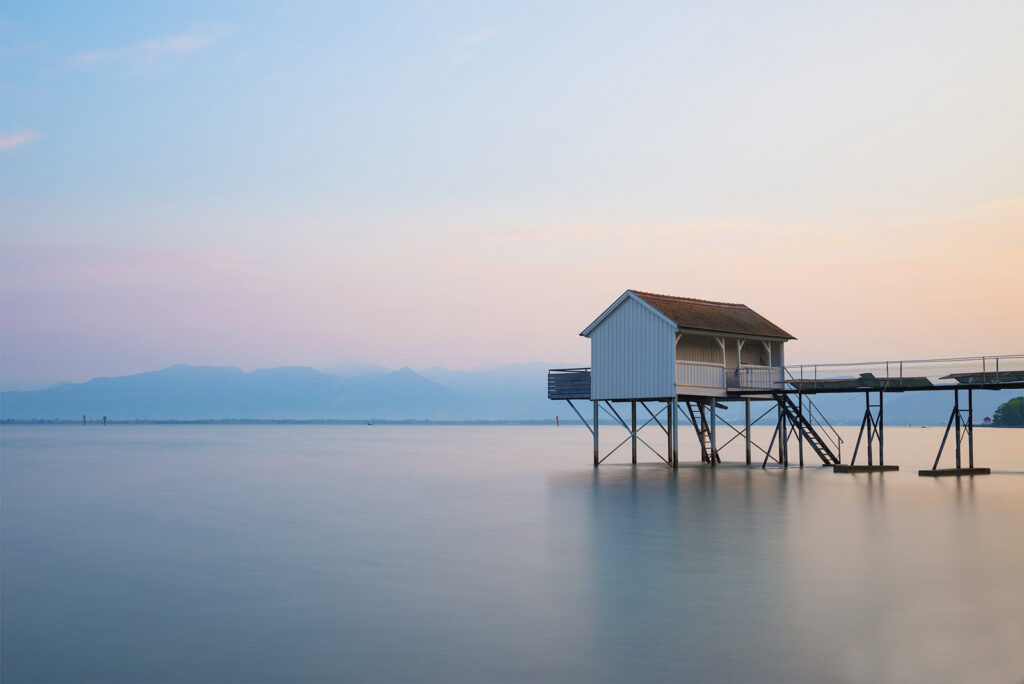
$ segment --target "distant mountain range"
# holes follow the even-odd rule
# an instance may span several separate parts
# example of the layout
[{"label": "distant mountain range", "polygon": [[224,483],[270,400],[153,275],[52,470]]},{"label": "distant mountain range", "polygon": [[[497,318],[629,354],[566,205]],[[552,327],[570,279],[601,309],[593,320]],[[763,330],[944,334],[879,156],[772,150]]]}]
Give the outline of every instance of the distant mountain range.
[{"label": "distant mountain range", "polygon": [[[556,414],[564,420],[577,418],[563,402],[550,402],[546,396],[546,370],[573,365],[540,362],[511,364],[491,369],[457,371],[433,367],[417,372],[405,367],[395,371],[378,365],[343,364],[322,370],[305,367],[281,367],[248,372],[236,367],[175,365],[161,370],[119,377],[99,378],[83,383],[63,383],[40,390],[0,392],[0,417],[11,420],[100,418],[105,415],[112,420],[294,419],[487,420],[553,420]],[[885,420],[888,425],[944,425],[952,406],[950,391],[888,394],[885,400]],[[832,424],[859,424],[864,411],[864,395],[839,395],[814,396],[814,401]],[[1000,404],[1022,391],[975,392],[975,419],[978,424]],[[733,425],[742,422],[742,409],[735,405],[721,413]]]},{"label": "distant mountain range", "polygon": [[281,367],[247,372],[237,367],[176,365],[161,370],[119,377],[98,378],[82,383],[63,383],[40,390],[0,392],[0,417],[7,419],[79,419],[83,414],[91,418],[105,416],[112,420],[281,419],[357,419],[510,420],[553,419],[557,409],[546,397],[546,371],[560,364],[527,363],[463,372],[431,367],[419,373],[408,368],[392,370],[376,365],[345,364],[322,370],[305,367]]}]

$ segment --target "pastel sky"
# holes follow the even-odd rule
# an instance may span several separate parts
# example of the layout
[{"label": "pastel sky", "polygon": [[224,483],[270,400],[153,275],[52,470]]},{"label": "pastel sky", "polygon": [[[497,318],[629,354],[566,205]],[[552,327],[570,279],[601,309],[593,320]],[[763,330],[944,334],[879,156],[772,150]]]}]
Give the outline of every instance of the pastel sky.
[{"label": "pastel sky", "polygon": [[0,206],[2,225],[0,376],[6,386],[138,372],[177,363],[323,366],[340,360],[460,368],[520,361],[587,362],[589,349],[578,333],[626,288],[746,303],[798,337],[786,354],[790,361],[847,361],[1024,352],[1024,3],[1019,2],[413,2],[46,2],[5,0],[0,17]]}]

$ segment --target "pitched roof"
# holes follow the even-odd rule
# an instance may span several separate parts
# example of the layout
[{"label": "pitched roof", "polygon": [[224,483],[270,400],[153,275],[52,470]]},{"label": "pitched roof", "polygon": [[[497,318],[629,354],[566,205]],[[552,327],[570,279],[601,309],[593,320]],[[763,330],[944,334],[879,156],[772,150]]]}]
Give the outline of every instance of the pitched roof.
[{"label": "pitched roof", "polygon": [[630,290],[635,295],[682,328],[788,339],[795,338],[745,305],[741,304],[714,302],[690,298],[670,296]]}]

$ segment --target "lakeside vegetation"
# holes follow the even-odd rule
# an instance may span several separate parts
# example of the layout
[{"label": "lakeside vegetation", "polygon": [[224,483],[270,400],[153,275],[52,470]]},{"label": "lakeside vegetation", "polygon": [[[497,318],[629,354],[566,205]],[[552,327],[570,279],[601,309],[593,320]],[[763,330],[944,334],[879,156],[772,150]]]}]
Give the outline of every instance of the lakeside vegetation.
[{"label": "lakeside vegetation", "polygon": [[1000,405],[996,410],[993,417],[993,425],[1004,427],[1024,427],[1024,396],[1020,396],[1009,400]]}]

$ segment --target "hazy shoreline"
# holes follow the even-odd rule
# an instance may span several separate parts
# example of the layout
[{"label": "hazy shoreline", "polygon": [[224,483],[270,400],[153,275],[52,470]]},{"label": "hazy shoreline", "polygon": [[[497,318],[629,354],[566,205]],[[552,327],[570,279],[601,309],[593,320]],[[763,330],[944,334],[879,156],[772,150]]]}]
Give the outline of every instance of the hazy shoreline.
[{"label": "hazy shoreline", "polygon": [[[555,425],[554,420],[545,419],[529,420],[445,420],[410,419],[374,419],[371,424],[369,419],[222,419],[110,420],[106,421],[87,419],[87,426],[120,425],[368,425],[493,425],[497,426],[520,425]],[[82,426],[82,420],[66,419],[2,419],[0,425],[57,425]],[[578,421],[560,421],[564,425],[583,425]]]}]

